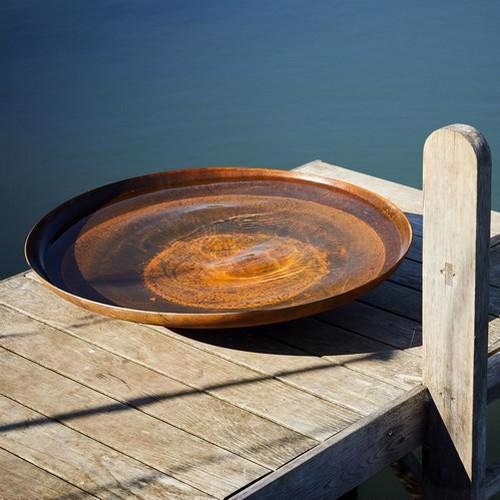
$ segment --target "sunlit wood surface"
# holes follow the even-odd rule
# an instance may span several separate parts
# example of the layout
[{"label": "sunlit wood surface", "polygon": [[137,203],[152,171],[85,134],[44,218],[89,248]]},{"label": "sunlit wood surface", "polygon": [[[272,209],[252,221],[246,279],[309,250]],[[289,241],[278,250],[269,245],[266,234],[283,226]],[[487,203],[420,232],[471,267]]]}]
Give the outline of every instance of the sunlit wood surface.
[{"label": "sunlit wood surface", "polygon": [[[396,273],[367,295],[349,305],[316,316],[287,323],[238,331],[184,332],[120,321],[91,313],[62,300],[39,284],[29,271],[0,282],[0,498],[178,498],[243,497],[252,494],[252,484],[268,475],[270,481],[302,466],[312,484],[311,498],[343,493],[411,449],[421,439],[418,415],[423,410],[424,392],[421,388],[421,257],[422,230],[421,191],[317,161],[299,168],[303,171],[343,179],[380,193],[406,211],[413,225],[414,241],[410,252]],[[490,356],[500,350],[500,245],[500,214],[492,212],[489,345]],[[327,453],[328,463],[323,465],[314,450]]]}]

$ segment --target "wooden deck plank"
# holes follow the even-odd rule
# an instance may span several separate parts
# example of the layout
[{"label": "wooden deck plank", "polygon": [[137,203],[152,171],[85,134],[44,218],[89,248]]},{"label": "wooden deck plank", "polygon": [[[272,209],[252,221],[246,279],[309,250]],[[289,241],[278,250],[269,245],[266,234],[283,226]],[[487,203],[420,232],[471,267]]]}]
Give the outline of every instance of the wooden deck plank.
[{"label": "wooden deck plank", "polygon": [[[102,498],[120,498],[134,496],[146,499],[176,499],[213,498],[163,473],[71,429],[4,396],[0,396],[0,447],[1,447],[57,477]],[[26,480],[25,484],[13,485],[12,495],[16,498],[39,498],[38,495],[29,496],[23,494],[26,488],[35,487]],[[53,498],[50,486],[44,492],[44,484],[40,484],[40,494]],[[17,474],[17,466],[9,470],[9,474]],[[1,478],[0,485],[4,485],[7,479]]]},{"label": "wooden deck plank", "polygon": [[362,186],[387,198],[400,207],[404,211],[418,214],[422,214],[422,194],[421,190],[359,172],[323,162],[319,159],[308,163],[297,168],[294,170],[342,180]]},{"label": "wooden deck plank", "polygon": [[421,324],[422,314],[422,296],[421,292],[403,286],[390,280],[386,280],[379,285],[374,289],[359,299],[359,302],[374,306],[395,314],[400,315]]},{"label": "wooden deck plank", "polygon": [[96,497],[57,477],[43,470],[7,451],[0,448],[0,497],[4,500],[35,499],[45,500],[57,498],[76,499],[84,500],[97,498]]},{"label": "wooden deck plank", "polygon": [[203,390],[223,400],[275,422],[288,428],[318,440],[323,440],[360,418],[360,414],[317,397],[265,375],[222,359],[164,335],[148,327],[123,321],[113,320],[87,312],[59,298],[35,281],[21,277],[0,284],[0,303],[19,309],[31,316],[48,324],[177,380],[196,389]]},{"label": "wooden deck plank", "polygon": [[139,409],[144,412],[263,466],[274,469],[315,445],[315,441],[227,403],[104,350],[73,337],[4,306],[0,306],[0,345],[102,393]]},{"label": "wooden deck plank", "polygon": [[490,252],[490,284],[496,287],[500,287],[500,244],[492,248]]},{"label": "wooden deck plank", "polygon": [[391,383],[405,390],[410,390],[421,382],[421,363],[419,359],[401,350],[353,333],[321,321],[316,320],[316,328],[308,330],[305,336],[300,328],[290,328],[279,331],[273,332],[271,336],[311,353],[365,374],[373,379]]},{"label": "wooden deck plank", "polygon": [[[422,289],[422,264],[418,262],[408,259],[404,259],[399,267],[390,278],[390,281],[394,282],[413,289],[420,292]],[[496,286],[489,286],[489,313],[496,316],[500,315],[500,288]],[[496,260],[500,254],[495,251],[496,247],[494,248],[490,254],[490,259],[494,267],[498,266]]]},{"label": "wooden deck plank", "polygon": [[421,356],[421,324],[406,318],[358,301],[347,305],[343,307],[320,314],[319,317],[332,324],[394,347],[405,350],[409,354]]},{"label": "wooden deck plank", "polygon": [[[425,415],[428,410],[429,398],[426,388],[418,385],[398,400],[389,404],[387,408],[361,420],[298,458],[231,497],[232,500],[254,499],[262,500],[278,498],[325,499],[336,498],[370,477],[386,465],[405,455],[421,444],[425,429]],[[489,358],[488,396],[490,401],[499,393],[500,379],[496,365],[500,365],[500,354]],[[490,470],[492,479],[496,464]]]},{"label": "wooden deck plank", "polygon": [[[390,313],[394,313],[400,315],[421,324],[422,295],[420,291],[415,290],[408,288],[403,285],[389,281],[385,281],[370,293],[360,299],[359,302],[369,305],[381,308]],[[488,346],[489,354],[492,355],[500,349],[500,318],[494,315],[490,314],[488,327],[489,331],[488,342]],[[402,321],[398,320],[396,324],[401,326],[404,322],[404,317]],[[421,344],[421,331],[419,327],[419,341]],[[332,313],[329,320],[334,321]],[[490,302],[490,304],[496,300],[494,297]],[[399,330],[394,331],[395,337]],[[355,309],[350,310],[355,314]],[[402,334],[405,335],[405,328]],[[404,296],[404,300],[400,299]]]},{"label": "wooden deck plank", "polygon": [[488,326],[488,351],[489,357],[500,351],[500,318],[496,317],[490,316]]},{"label": "wooden deck plank", "polygon": [[[318,322],[308,319],[276,325],[272,325],[256,328],[239,329],[235,331],[182,332],[181,334],[163,328],[151,327],[163,334],[207,352],[286,382],[291,385],[332,402],[366,415],[385,405],[387,401],[399,397],[403,392],[401,388],[380,380],[378,384],[373,384],[373,379],[360,371],[354,371],[347,368],[341,363],[330,362],[272,338],[273,332],[295,332],[307,338],[318,326]],[[343,340],[339,336],[338,343]]]},{"label": "wooden deck plank", "polygon": [[421,291],[422,289],[422,264],[418,262],[408,259],[403,259],[403,260],[397,270],[391,275],[390,280],[394,282],[416,290]]},{"label": "wooden deck plank", "polygon": [[[401,298],[407,296],[409,289],[401,285],[399,292],[397,286],[382,286],[380,291],[374,290],[370,298],[365,302],[365,298],[341,308],[323,313],[319,317],[332,324],[360,334],[370,338],[400,349],[404,349],[406,353],[414,355],[421,356],[422,334],[421,323],[392,312],[400,313],[402,307],[398,306],[394,307],[390,300],[391,294],[402,303]],[[492,355],[500,349],[500,318],[490,315],[488,329],[489,329],[488,346],[489,354]],[[411,307],[415,307],[414,301],[409,300],[407,304],[407,315]],[[390,290],[384,298],[376,299],[378,293],[383,294]],[[382,302],[385,310],[378,309]]]},{"label": "wooden deck plank", "polygon": [[260,500],[271,500],[284,498],[308,500],[330,499],[335,498],[347,492],[389,464],[405,455],[420,444],[424,431],[424,414],[427,403],[427,390],[420,386],[408,392],[398,400],[381,410],[351,426],[343,432],[331,438],[270,475],[260,480],[232,497],[235,500],[251,499]]},{"label": "wooden deck plank", "polygon": [[[393,288],[397,295],[396,285],[400,285],[405,288],[399,288],[400,293],[411,298],[408,302],[399,299],[398,303],[406,302],[406,315],[415,317],[418,313],[410,311],[410,307],[416,307],[415,300],[411,299],[412,292],[408,292],[408,286],[421,296],[422,282],[422,267],[421,263],[405,259],[395,273],[391,276],[390,281],[394,283]],[[495,352],[500,348],[500,320],[498,317],[500,314],[500,288],[493,286],[489,286],[489,311],[490,315],[488,348],[490,353]],[[490,253],[490,260],[493,266],[498,266],[496,260],[500,255],[500,253],[496,252],[495,247]],[[368,302],[372,303],[376,303],[372,296],[368,298]],[[390,305],[386,305],[386,309],[392,309]],[[373,294],[378,293],[375,290]]]},{"label": "wooden deck plank", "polygon": [[409,249],[406,255],[407,258],[420,262],[422,262],[422,248],[423,240],[421,236],[413,234],[413,239]]},{"label": "wooden deck plank", "polygon": [[[409,442],[397,441],[403,430],[412,433],[411,424],[390,434],[377,434],[380,420],[421,380],[421,280],[422,240],[421,191],[319,162],[312,162],[302,170],[352,181],[387,197],[407,211],[415,234],[413,245],[396,275],[356,302],[323,315],[276,326],[233,332],[171,332],[164,329],[118,321],[92,314],[59,299],[32,279],[21,275],[0,283],[0,311],[1,347],[0,362],[8,376],[0,382],[10,395],[33,410],[6,398],[19,411],[18,426],[0,435],[16,455],[65,480],[90,474],[102,462],[99,453],[114,453],[113,463],[125,470],[114,484],[103,472],[96,482],[78,486],[97,496],[126,495],[128,478],[139,491],[142,478],[162,477],[151,481],[148,499],[160,497],[164,480],[179,498],[210,494],[221,498],[257,479],[249,491],[293,495],[317,481],[310,491],[317,496],[346,491],[359,482],[358,468],[367,477]],[[500,313],[500,271],[492,269],[492,313]],[[490,353],[500,350],[500,318],[490,320]],[[500,244],[500,214],[492,214],[492,244]],[[498,382],[491,383],[496,368],[495,357],[490,358],[490,395],[497,394]],[[63,446],[71,467],[59,463],[58,450]],[[358,463],[367,439],[374,439],[363,462]],[[349,464],[337,459],[337,454],[347,446]],[[267,488],[272,478],[278,478],[278,490]],[[10,414],[6,424],[15,424],[15,412]],[[491,255],[498,255],[500,269],[500,253],[495,246]],[[30,449],[30,440],[38,442],[35,450]],[[51,450],[43,460],[41,450]],[[36,389],[27,383],[36,378]],[[45,421],[40,425],[29,425],[34,421]],[[53,415],[63,423],[46,418]],[[285,490],[280,489],[287,474]],[[74,470],[80,462],[81,472]]]},{"label": "wooden deck plank", "polygon": [[[418,189],[391,181],[376,177],[335,165],[316,160],[296,168],[295,170],[342,180],[359,185],[367,189],[375,192],[387,198],[400,207],[401,209],[410,214],[415,214],[415,217],[411,217],[412,225],[416,234],[421,236],[421,217],[417,217],[422,214],[422,191]],[[491,245],[495,244],[499,241],[500,229],[500,212],[491,211]]]},{"label": "wooden deck plank", "polygon": [[32,362],[0,348],[0,368],[3,374],[0,380],[0,392],[5,395],[90,437],[121,452],[129,455],[152,467],[213,496],[222,497],[266,474],[269,470],[233,454],[103,395]]}]

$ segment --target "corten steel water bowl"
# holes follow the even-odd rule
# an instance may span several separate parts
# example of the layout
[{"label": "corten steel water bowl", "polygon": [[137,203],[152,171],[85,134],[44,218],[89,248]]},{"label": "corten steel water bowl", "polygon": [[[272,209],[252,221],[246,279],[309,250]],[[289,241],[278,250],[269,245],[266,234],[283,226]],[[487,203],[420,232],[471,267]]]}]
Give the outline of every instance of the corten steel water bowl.
[{"label": "corten steel water bowl", "polygon": [[188,328],[212,328],[246,326],[278,322],[320,312],[351,301],[374,287],[392,272],[407,252],[412,238],[411,226],[403,213],[389,201],[358,186],[302,173],[263,169],[219,167],[165,172],[128,179],[89,191],[62,204],[40,220],[28,235],[25,252],[28,263],[49,288],[64,298],[87,309],[126,320]]}]

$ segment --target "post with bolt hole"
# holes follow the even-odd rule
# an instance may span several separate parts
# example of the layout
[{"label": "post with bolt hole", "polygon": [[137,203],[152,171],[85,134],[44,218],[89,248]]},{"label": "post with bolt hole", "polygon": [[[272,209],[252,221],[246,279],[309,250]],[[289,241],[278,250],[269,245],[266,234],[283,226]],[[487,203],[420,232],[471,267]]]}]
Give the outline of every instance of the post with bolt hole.
[{"label": "post with bolt hole", "polygon": [[474,499],[483,498],[481,490],[485,472],[487,343],[488,323],[488,280],[491,189],[491,158],[487,142],[477,130],[465,125],[452,125],[433,132],[425,143],[423,157],[424,196],[423,263],[423,333],[424,355],[423,381],[432,396],[423,453],[423,466],[425,499]]}]

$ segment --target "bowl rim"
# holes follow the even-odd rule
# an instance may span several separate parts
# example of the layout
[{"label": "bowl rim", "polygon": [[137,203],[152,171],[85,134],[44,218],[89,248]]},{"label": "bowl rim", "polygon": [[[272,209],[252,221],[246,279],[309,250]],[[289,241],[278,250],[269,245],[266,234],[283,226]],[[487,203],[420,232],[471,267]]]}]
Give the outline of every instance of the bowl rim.
[{"label": "bowl rim", "polygon": [[[204,167],[162,171],[124,179],[103,185],[84,192],[60,204],[41,217],[30,230],[25,241],[24,250],[25,259],[41,283],[61,297],[88,310],[116,318],[136,322],[183,328],[212,329],[262,325],[290,320],[319,313],[354,300],[373,288],[392,274],[407,254],[413,240],[413,230],[408,218],[400,208],[387,198],[365,188],[345,181],[300,171],[293,171],[251,167],[221,166]],[[213,182],[225,182],[239,180],[271,179],[292,182],[320,185],[326,188],[341,190],[361,199],[383,213],[397,228],[401,241],[400,255],[386,270],[360,286],[342,293],[328,296],[324,298],[286,306],[278,304],[262,308],[227,311],[201,312],[175,312],[146,310],[105,303],[78,295],[52,283],[44,269],[41,245],[41,236],[55,217],[97,194],[106,195],[116,193],[129,195],[120,199],[127,199],[144,192],[132,186],[147,186],[148,182],[154,179],[166,180],[165,185],[147,192],[159,191],[171,187],[182,185],[174,181],[185,179],[193,181],[185,185]],[[85,216],[81,214],[73,223]]]}]

